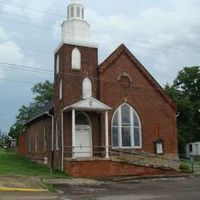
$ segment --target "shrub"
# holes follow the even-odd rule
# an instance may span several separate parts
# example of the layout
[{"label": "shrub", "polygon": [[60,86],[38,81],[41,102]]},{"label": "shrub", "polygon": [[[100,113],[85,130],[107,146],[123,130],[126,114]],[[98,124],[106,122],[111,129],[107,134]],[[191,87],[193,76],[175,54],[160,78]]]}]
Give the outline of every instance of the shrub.
[{"label": "shrub", "polygon": [[189,166],[190,165],[185,164],[181,164],[179,168],[180,168],[180,170],[184,173],[191,173],[192,171]]}]

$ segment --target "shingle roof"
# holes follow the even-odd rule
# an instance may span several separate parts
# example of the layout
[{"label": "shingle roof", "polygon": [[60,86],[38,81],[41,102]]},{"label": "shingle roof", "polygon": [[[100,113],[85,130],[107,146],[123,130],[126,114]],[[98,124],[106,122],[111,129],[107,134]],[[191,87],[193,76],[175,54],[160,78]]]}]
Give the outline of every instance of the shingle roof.
[{"label": "shingle roof", "polygon": [[52,99],[51,101],[50,101],[46,104],[45,105],[44,107],[43,107],[37,112],[33,115],[31,119],[27,121],[24,125],[26,125],[39,118],[43,116],[44,115],[45,115],[54,108],[54,103]]}]

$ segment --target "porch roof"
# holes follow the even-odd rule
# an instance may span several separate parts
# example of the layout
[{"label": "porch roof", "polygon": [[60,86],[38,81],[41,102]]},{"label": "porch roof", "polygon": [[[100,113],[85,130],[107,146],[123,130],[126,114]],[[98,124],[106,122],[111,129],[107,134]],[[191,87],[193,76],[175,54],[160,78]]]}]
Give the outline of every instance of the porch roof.
[{"label": "porch roof", "polygon": [[68,106],[63,109],[64,111],[74,109],[78,110],[91,111],[107,111],[113,109],[100,101],[92,97],[84,100],[82,100],[80,101]]}]

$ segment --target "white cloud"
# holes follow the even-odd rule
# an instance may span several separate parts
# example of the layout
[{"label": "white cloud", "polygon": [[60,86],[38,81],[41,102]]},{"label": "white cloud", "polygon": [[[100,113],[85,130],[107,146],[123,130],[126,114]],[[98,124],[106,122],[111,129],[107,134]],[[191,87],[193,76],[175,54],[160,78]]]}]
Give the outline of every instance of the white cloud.
[{"label": "white cloud", "polygon": [[198,10],[200,6],[200,1],[195,0],[191,2],[186,0],[168,0],[168,2],[156,4],[146,7],[135,15],[125,15],[127,13],[114,15],[101,16],[101,14],[91,10],[87,10],[87,18],[89,22],[92,22],[92,37],[108,50],[116,48],[121,43],[125,43],[147,68],[161,84],[168,82],[172,82],[179,70],[186,65],[190,66],[199,64],[200,44],[200,13]]},{"label": "white cloud", "polygon": [[4,41],[8,39],[8,35],[5,30],[1,27],[0,28],[0,42]]}]

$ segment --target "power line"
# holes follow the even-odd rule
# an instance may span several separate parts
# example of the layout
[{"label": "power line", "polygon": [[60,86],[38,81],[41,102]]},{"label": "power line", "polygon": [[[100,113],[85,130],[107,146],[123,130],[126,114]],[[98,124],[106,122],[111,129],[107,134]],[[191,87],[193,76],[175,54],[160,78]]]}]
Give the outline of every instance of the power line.
[{"label": "power line", "polygon": [[18,83],[25,84],[31,84],[32,85],[36,83],[34,82],[24,81],[11,79],[1,78],[0,77],[0,81],[5,81]]},{"label": "power line", "polygon": [[50,70],[37,67],[33,67],[24,65],[17,64],[5,62],[1,62],[0,60],[0,64],[3,65],[10,67],[13,67],[18,68],[16,67],[20,68],[25,69],[31,70],[30,69],[42,72],[49,73],[53,73],[53,70]]},{"label": "power line", "polygon": [[[61,17],[64,17],[64,15],[60,15],[55,13],[45,11],[33,8],[28,7],[21,5],[17,4],[19,5],[14,4],[16,5],[12,4],[11,6],[20,8],[30,10],[41,13],[45,14],[50,15]],[[0,4],[7,4],[4,2],[0,2]]]},{"label": "power line", "polygon": [[[134,32],[127,29],[118,28],[111,26],[110,26],[103,24],[98,24],[100,25],[111,29],[120,30],[124,32],[128,32],[130,34],[137,34],[146,36],[154,38],[160,40],[165,41],[172,42],[171,40],[164,38],[166,39],[160,38],[160,37],[145,33],[138,32]],[[56,13],[50,12],[49,12],[42,10],[26,7],[21,5],[18,5],[14,4],[16,5],[12,5],[10,6],[31,10],[45,14],[49,15],[53,15],[59,17],[65,18],[67,16],[63,15],[60,15]],[[191,47],[200,49],[200,47],[199,46],[195,46],[187,43],[179,42],[175,42],[173,43],[180,44],[185,46],[189,46]],[[5,4],[4,2],[0,2],[0,4]],[[47,22],[50,23],[52,22]]]},{"label": "power line", "polygon": [[[167,53],[168,51],[160,48],[165,48],[170,49],[168,48],[173,48],[173,50],[178,50],[179,53],[181,49],[182,50],[180,47],[173,47],[169,46],[157,45],[160,47],[151,47],[135,45],[135,44],[133,45],[129,45],[134,47],[136,46],[140,48],[148,49],[152,49],[158,51],[166,52]],[[33,26],[40,28],[48,29],[49,30],[54,30],[50,27],[48,27],[40,25],[33,24],[22,22],[11,20],[0,19],[1,20],[10,22],[19,23],[24,25]],[[133,41],[147,45],[146,44],[145,42],[144,44],[144,41],[137,40],[132,38],[133,39],[127,39],[127,38],[126,36],[126,41]],[[188,50],[183,53],[186,53],[192,55],[199,58],[199,55],[193,53],[188,51]],[[98,40],[99,40],[103,38],[96,36],[94,37],[93,35],[93,39]],[[97,34],[102,34],[102,32],[96,31],[90,31]],[[115,40],[114,41],[112,37],[112,43],[118,42],[120,41]],[[37,51],[39,54],[39,51],[35,50],[31,50],[33,51]],[[83,34],[79,34],[80,36]],[[82,30],[81,28],[78,29]],[[155,45],[152,43],[151,43],[151,44]]]},{"label": "power line", "polygon": [[[22,47],[20,45],[20,49],[27,50],[28,51],[35,52],[41,54],[45,54],[49,56],[52,55],[50,52],[46,52],[35,49],[33,49]],[[12,48],[19,48],[17,47],[16,46],[3,43],[0,43],[0,46],[4,46]]]}]

